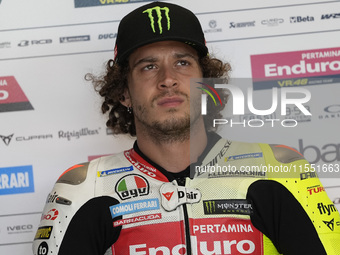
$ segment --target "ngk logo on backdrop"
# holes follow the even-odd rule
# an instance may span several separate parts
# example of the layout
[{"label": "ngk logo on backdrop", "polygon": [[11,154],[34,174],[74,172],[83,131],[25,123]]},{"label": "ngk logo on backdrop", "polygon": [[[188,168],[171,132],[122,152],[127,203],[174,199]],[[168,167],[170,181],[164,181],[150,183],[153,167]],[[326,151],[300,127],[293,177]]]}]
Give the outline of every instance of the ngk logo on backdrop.
[{"label": "ngk logo on backdrop", "polygon": [[6,76],[4,77],[0,77],[0,112],[18,111],[27,110],[33,110],[33,108],[31,104],[25,94],[16,80],[14,76]]}]

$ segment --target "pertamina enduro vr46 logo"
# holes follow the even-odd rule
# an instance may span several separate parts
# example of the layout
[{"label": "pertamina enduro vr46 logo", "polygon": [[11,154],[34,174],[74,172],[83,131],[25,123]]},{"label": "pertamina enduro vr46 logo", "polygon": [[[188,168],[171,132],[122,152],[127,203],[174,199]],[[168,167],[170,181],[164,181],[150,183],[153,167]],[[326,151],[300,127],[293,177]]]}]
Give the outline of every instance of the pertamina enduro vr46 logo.
[{"label": "pertamina enduro vr46 logo", "polygon": [[140,196],[144,196],[149,194],[149,185],[146,179],[143,177],[139,175],[134,174],[130,174],[123,177],[118,181],[116,185],[115,190],[119,196],[122,200],[128,199]]},{"label": "pertamina enduro vr46 logo", "polygon": [[144,11],[143,12],[143,13],[147,13],[150,20],[150,24],[152,29],[154,33],[156,33],[155,24],[155,19],[153,15],[154,10],[156,14],[158,20],[157,21],[159,31],[159,35],[163,33],[162,16],[162,11],[164,11],[164,15],[166,19],[167,26],[167,30],[170,30],[170,23],[169,8],[156,6],[157,7],[150,8]]},{"label": "pertamina enduro vr46 logo", "polygon": [[8,76],[4,77],[0,77],[0,112],[18,111],[27,110],[33,110],[33,108],[31,104],[27,98],[25,94],[19,85],[14,76]]}]

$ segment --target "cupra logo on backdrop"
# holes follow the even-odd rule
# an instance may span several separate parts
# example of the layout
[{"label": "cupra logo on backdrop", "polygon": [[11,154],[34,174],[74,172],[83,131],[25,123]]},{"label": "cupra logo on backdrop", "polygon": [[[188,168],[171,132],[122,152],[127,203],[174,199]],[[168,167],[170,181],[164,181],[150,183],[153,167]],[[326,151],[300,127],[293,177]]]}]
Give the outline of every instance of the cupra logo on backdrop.
[{"label": "cupra logo on backdrop", "polygon": [[[253,96],[253,92],[252,88],[248,88],[247,95],[247,101],[243,92],[238,86],[229,84],[215,84],[211,86],[206,83],[197,82],[205,87],[195,87],[205,92],[201,96],[201,115],[207,115],[207,96],[210,96],[216,107],[218,104],[215,97],[218,99],[220,105],[222,105],[222,101],[216,89],[226,89],[233,99],[232,110],[233,115],[245,115],[245,101],[249,111],[255,115],[269,115],[273,113],[277,110],[279,103],[279,98],[280,100],[281,116],[286,116],[287,114],[286,110],[288,105],[295,105],[304,115],[311,116],[311,114],[307,108],[303,104],[308,102],[311,98],[311,94],[310,91],[304,88],[281,88],[279,91],[278,88],[272,88],[271,106],[269,109],[259,110],[254,107]],[[278,121],[282,127],[294,127],[298,124],[296,120],[292,119],[286,119],[282,120],[278,119],[253,119],[241,122],[235,122],[231,119],[213,119],[213,126],[230,124],[230,126],[240,125],[252,127],[262,127],[265,122],[271,122],[273,128]]]}]

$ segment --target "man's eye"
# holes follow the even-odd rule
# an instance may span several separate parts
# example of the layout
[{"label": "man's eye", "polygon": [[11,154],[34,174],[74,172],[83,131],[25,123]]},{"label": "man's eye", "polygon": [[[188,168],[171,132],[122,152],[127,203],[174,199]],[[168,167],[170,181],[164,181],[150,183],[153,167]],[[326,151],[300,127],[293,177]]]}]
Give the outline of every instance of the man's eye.
[{"label": "man's eye", "polygon": [[180,62],[179,60],[177,64],[182,66],[189,65],[189,62],[185,60],[180,60]]},{"label": "man's eye", "polygon": [[156,65],[150,64],[146,66],[142,69],[145,70],[151,70],[155,68],[155,66]]}]

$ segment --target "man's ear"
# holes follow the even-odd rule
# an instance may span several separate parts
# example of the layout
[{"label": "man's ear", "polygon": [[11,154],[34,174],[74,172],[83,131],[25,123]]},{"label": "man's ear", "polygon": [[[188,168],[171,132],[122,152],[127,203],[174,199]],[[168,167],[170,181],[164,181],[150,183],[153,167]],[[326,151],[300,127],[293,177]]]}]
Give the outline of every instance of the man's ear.
[{"label": "man's ear", "polygon": [[131,100],[130,95],[128,89],[125,89],[125,90],[120,99],[120,103],[126,107],[129,108],[127,107],[131,107]]}]

